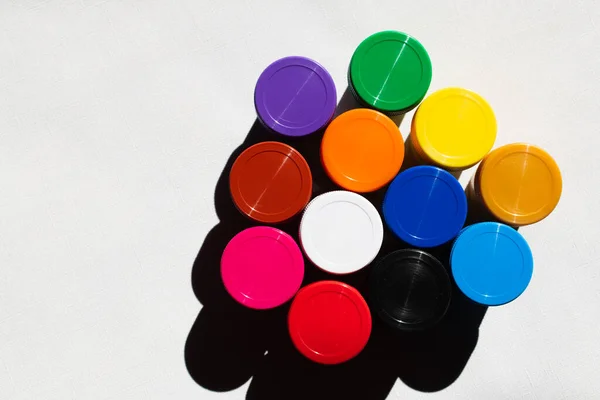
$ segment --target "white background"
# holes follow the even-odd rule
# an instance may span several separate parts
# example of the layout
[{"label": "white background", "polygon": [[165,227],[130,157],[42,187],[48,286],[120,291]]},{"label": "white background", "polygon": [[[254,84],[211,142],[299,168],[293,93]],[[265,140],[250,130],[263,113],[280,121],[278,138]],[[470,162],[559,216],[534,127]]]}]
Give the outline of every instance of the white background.
[{"label": "white background", "polygon": [[[532,283],[523,296],[510,305],[489,310],[483,322],[477,347],[459,380],[444,391],[432,394],[419,393],[397,381],[389,399],[553,399],[600,398],[600,325],[599,180],[600,72],[600,5],[594,0],[506,1],[458,0],[439,2],[386,0],[372,1],[298,0],[294,1],[120,0],[0,0],[0,397],[4,399],[244,399],[248,383],[229,393],[210,392],[193,382],[186,369],[183,353],[186,338],[201,307],[190,284],[191,267],[207,232],[218,222],[213,205],[214,185],[229,155],[242,141],[255,120],[252,97],[255,81],[263,68],[278,57],[301,54],[318,60],[333,74],[340,97],[346,86],[345,75],[352,51],[363,38],[376,31],[393,28],[411,33],[428,48],[434,67],[432,87],[466,86],[482,94],[494,106],[499,126],[497,145],[518,141],[537,143],[554,155],[564,175],[563,197],[553,216],[522,231],[534,251],[536,266]],[[400,127],[406,137],[410,118]]]}]

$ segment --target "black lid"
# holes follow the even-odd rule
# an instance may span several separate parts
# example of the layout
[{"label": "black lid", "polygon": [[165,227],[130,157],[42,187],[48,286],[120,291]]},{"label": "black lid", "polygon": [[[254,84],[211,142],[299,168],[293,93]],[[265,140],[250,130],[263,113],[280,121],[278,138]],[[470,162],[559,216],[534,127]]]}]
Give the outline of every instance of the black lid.
[{"label": "black lid", "polygon": [[452,287],[448,273],[440,261],[433,256],[421,250],[405,249],[392,252],[381,259],[373,268],[370,278],[370,300],[373,312],[391,326],[401,330],[418,330],[430,327],[438,322],[445,314],[450,303]]}]

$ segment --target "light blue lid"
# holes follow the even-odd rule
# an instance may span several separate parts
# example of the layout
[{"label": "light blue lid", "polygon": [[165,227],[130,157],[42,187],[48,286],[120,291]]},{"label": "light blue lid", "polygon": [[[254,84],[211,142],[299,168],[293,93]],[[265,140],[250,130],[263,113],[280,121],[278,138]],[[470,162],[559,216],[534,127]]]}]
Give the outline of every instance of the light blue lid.
[{"label": "light blue lid", "polygon": [[431,166],[417,166],[400,173],[392,182],[386,193],[383,204],[383,214],[387,224],[394,234],[410,245],[424,248],[437,246],[452,240],[464,225],[467,213],[467,203],[464,191],[457,179],[449,173],[439,168]]},{"label": "light blue lid", "polygon": [[476,302],[486,305],[492,306],[505,304],[515,299],[524,292],[530,282],[533,271],[533,258],[531,250],[523,236],[514,229],[506,225],[492,222],[485,222],[473,225],[461,231],[453,246],[450,259],[452,273],[459,288],[465,295]]}]

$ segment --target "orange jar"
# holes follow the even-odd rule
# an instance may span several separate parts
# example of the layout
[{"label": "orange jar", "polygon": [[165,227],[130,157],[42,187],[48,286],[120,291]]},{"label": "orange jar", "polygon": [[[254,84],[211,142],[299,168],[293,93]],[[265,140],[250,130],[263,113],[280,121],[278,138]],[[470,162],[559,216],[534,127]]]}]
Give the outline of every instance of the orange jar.
[{"label": "orange jar", "polygon": [[516,227],[532,224],[538,222],[548,216],[558,204],[562,190],[562,179],[560,171],[554,159],[544,150],[536,146],[523,143],[516,143],[503,146],[494,150],[483,159],[467,189],[467,196],[470,201],[480,201],[493,217],[506,224]]},{"label": "orange jar", "polygon": [[325,170],[334,183],[347,190],[360,193],[371,192],[381,188],[387,184],[398,174],[404,159],[404,143],[399,129],[391,119],[378,111],[367,109],[355,109],[346,112],[334,119],[325,131],[322,141],[321,150],[321,158]]}]

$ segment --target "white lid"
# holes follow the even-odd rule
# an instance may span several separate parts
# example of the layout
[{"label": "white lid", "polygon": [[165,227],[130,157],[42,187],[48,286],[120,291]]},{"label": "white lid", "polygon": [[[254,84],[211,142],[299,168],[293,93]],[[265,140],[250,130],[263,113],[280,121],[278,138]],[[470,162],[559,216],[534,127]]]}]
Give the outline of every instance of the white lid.
[{"label": "white lid", "polygon": [[357,271],[370,263],[377,255],[382,245],[383,237],[383,223],[377,210],[367,199],[355,193],[347,191],[336,191],[323,194],[315,198],[307,205],[300,224],[300,239],[305,252],[312,262],[325,271],[336,274],[345,274]]}]

